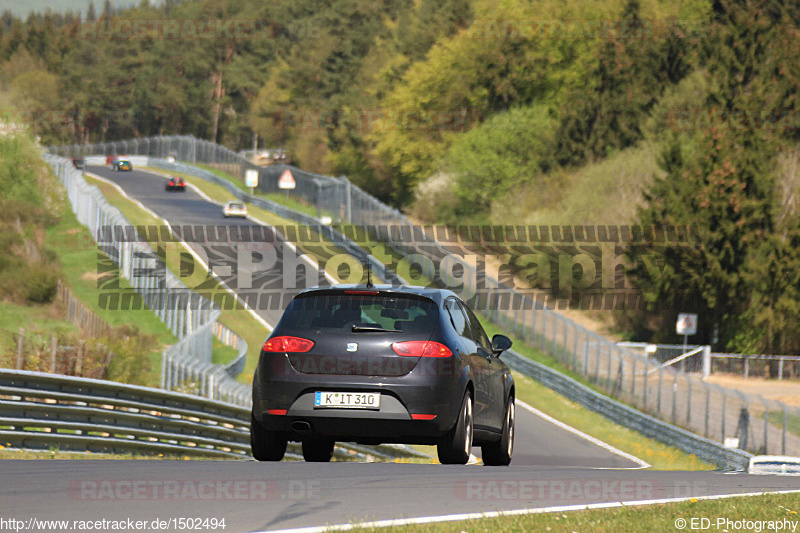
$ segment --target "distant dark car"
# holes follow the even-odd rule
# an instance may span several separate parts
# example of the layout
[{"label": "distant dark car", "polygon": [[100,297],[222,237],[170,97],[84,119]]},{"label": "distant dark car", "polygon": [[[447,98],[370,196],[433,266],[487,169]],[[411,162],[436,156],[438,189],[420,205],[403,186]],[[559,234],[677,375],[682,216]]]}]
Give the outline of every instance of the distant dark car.
[{"label": "distant dark car", "polygon": [[75,168],[81,170],[85,170],[86,167],[84,158],[72,158],[72,162]]},{"label": "distant dark car", "polygon": [[254,376],[251,445],[253,456],[260,461],[281,461],[289,441],[300,441],[305,461],[330,461],[336,441],[353,441],[364,444],[397,443],[436,445],[441,464],[464,464],[469,460],[473,443],[481,446],[484,465],[509,465],[513,450],[515,407],[515,384],[508,367],[499,356],[512,345],[508,337],[496,334],[490,342],[479,321],[463,301],[450,291],[420,287],[373,287],[348,285],[306,290],[294,298],[263,347]]},{"label": "distant dark car", "polygon": [[181,178],[170,177],[167,181],[165,187],[166,191],[172,191],[185,192],[186,182]]},{"label": "distant dark car", "polygon": [[118,171],[132,171],[133,168],[130,160],[123,158],[115,158],[112,164],[112,169]]}]

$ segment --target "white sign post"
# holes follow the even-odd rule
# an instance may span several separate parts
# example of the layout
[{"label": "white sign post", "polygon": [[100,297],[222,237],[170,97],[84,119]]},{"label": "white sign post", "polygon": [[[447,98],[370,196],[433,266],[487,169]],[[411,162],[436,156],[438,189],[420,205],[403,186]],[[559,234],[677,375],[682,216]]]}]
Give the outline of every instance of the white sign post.
[{"label": "white sign post", "polygon": [[677,316],[676,329],[677,334],[684,336],[684,353],[687,353],[687,337],[690,335],[695,335],[697,332],[698,315],[691,313],[682,313]]},{"label": "white sign post", "polygon": [[252,197],[254,187],[258,186],[258,171],[254,169],[247,169],[245,173],[245,182],[246,186],[250,188],[250,194]]},{"label": "white sign post", "polygon": [[288,200],[288,196],[289,190],[294,190],[296,187],[296,183],[295,179],[289,169],[286,169],[280,176],[278,182],[278,188],[286,190],[286,196]]}]

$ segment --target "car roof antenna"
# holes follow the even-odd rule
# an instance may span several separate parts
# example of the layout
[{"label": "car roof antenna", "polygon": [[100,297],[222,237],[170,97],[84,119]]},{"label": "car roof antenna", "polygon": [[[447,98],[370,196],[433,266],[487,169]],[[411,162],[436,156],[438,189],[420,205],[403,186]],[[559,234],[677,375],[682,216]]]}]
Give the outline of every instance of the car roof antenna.
[{"label": "car roof antenna", "polygon": [[368,257],[365,261],[365,266],[366,270],[367,278],[366,288],[373,288],[374,286],[371,279],[371,265],[368,259]]}]

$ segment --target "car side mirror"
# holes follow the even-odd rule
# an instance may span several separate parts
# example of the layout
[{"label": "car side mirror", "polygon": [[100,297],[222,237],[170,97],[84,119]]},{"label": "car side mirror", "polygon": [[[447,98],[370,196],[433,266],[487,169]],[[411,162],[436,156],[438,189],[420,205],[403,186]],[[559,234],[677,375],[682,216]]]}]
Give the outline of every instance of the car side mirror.
[{"label": "car side mirror", "polygon": [[511,339],[504,335],[500,334],[497,334],[492,337],[492,349],[494,354],[498,356],[503,352],[511,348],[512,344]]}]

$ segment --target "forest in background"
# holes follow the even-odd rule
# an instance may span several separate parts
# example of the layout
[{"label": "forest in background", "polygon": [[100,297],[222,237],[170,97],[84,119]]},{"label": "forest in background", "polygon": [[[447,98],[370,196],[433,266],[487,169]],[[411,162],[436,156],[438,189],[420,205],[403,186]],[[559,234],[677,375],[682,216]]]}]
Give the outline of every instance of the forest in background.
[{"label": "forest in background", "polygon": [[[426,223],[482,222],[524,224],[618,224],[695,225],[701,238],[698,247],[651,248],[662,275],[648,277],[645,264],[631,263],[630,279],[655,302],[683,290],[700,295],[701,333],[695,341],[710,343],[717,325],[718,349],[756,353],[800,353],[800,199],[798,93],[800,82],[800,7],[795,2],[774,0],[613,0],[608,2],[419,0],[415,2],[343,0],[335,2],[170,0],[156,7],[144,3],[126,10],[88,4],[85,13],[34,14],[21,21],[5,12],[0,18],[0,87],[46,143],[93,142],[159,134],[190,134],[240,150],[258,146],[287,148],[298,166],[311,171],[348,176],[355,184]],[[637,339],[674,340],[674,311],[619,313],[619,326]]]}]

